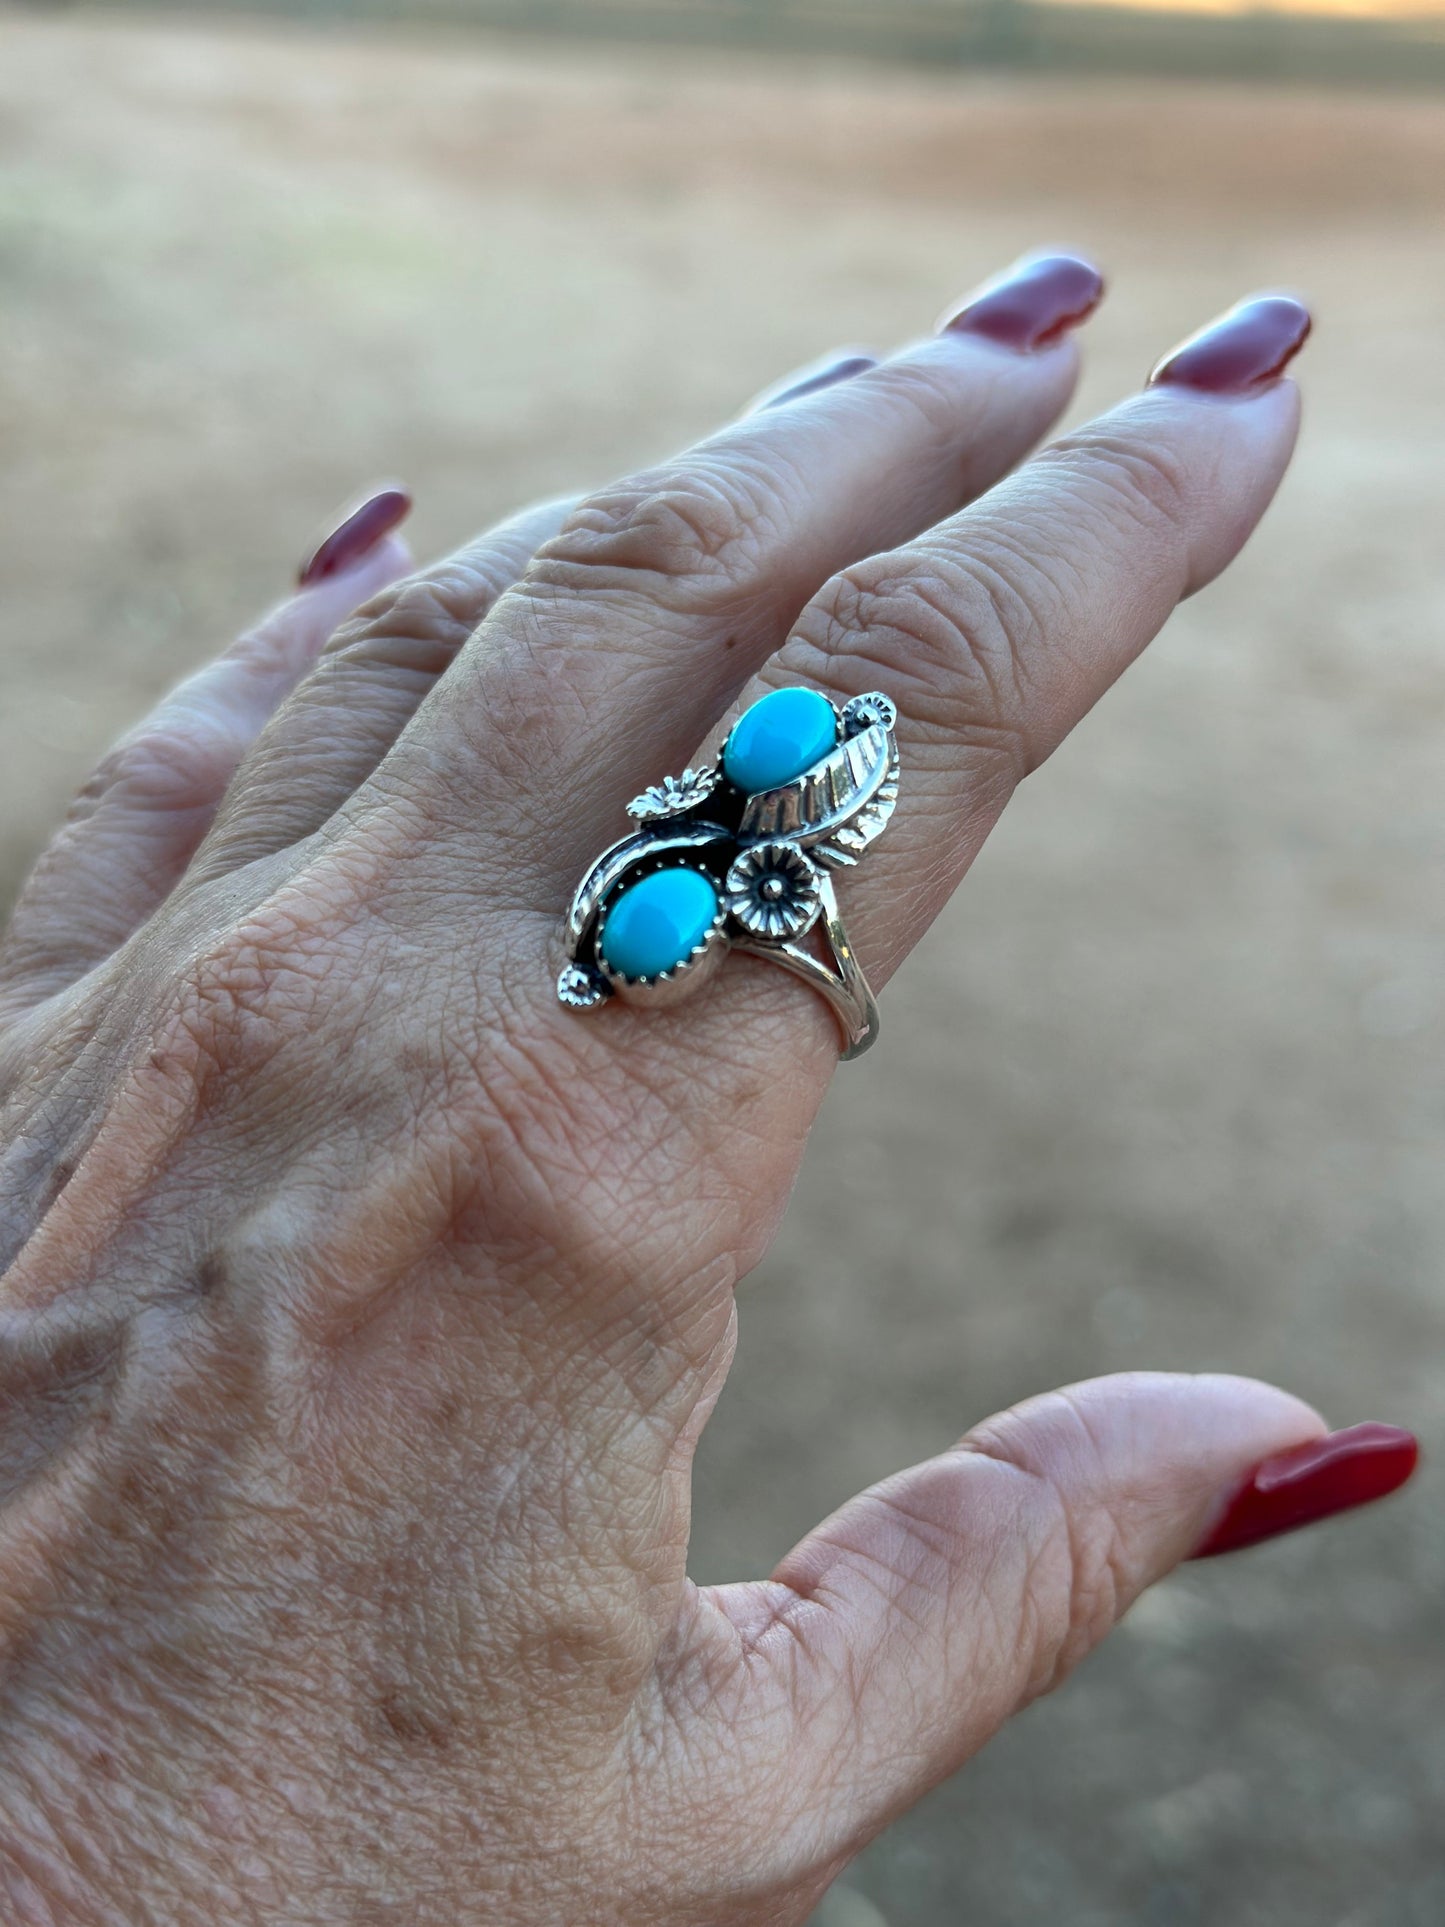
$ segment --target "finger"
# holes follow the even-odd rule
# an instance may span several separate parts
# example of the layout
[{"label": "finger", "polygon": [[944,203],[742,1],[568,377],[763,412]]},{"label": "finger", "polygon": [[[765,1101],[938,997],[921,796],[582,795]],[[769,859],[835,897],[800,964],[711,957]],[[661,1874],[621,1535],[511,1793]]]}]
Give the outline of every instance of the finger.
[{"label": "finger", "polygon": [[[769,1582],[701,1594],[677,1663],[706,1679],[719,1724],[767,1737],[757,1757],[733,1762],[744,1784],[760,1787],[777,1850],[834,1865],[981,1747],[1016,1711],[1052,1688],[1112,1629],[1136,1598],[1194,1550],[1253,1469],[1322,1437],[1318,1414],[1280,1390],[1240,1377],[1133,1374],[1098,1380],[1030,1401],[972,1431],[957,1447],[878,1486],[847,1504],[790,1553]],[[1397,1485],[1409,1474],[1405,1456],[1397,1455]]]},{"label": "finger", "polygon": [[568,812],[540,841],[542,855],[580,860],[588,828],[635,790],[638,773],[668,766],[682,756],[784,636],[797,611],[833,571],[882,545],[906,539],[994,483],[1037,441],[1069,398],[1078,362],[1066,330],[1094,306],[1102,284],[1081,262],[1057,260],[1026,267],[1036,331],[1022,348],[1007,347],[978,323],[993,325],[992,291],[932,340],[783,407],[752,414],[677,461],[588,498],[540,553],[451,680],[424,733],[400,747],[389,771],[410,794],[420,785],[444,807],[451,803],[471,847],[482,823],[517,881],[517,794],[569,797]]},{"label": "finger", "polygon": [[[345,616],[406,569],[411,558],[402,540],[353,514],[329,540],[330,563],[313,571],[306,586],[240,637],[223,655],[182,682],[107,754],[80,791],[63,825],[20,893],[0,956],[0,992],[9,1006],[35,1002],[73,981],[123,943],[168,895],[194,854],[242,757]],[[348,531],[365,542],[361,550],[346,547]],[[397,491],[387,491],[394,527]]]},{"label": "finger", "polygon": [[[194,873],[197,882],[296,842],[324,824],[375,769],[502,594],[520,578],[542,543],[555,536],[579,503],[571,498],[531,508],[396,589],[378,607],[362,611],[333,641],[318,666],[264,736],[233,787],[225,812]],[[754,406],[773,406],[847,378],[873,361],[855,356],[795,376]]]},{"label": "finger", "polygon": [[1250,303],[1205,333],[1227,350],[1245,337],[1264,355],[1264,379],[1236,380],[1226,394],[1168,379],[1051,447],[972,507],[905,548],[871,558],[836,578],[806,611],[756,690],[801,680],[841,700],[877,687],[897,702],[905,778],[896,818],[847,890],[849,930],[870,975],[886,980],[949,898],[1020,780],[1047,757],[1158,632],[1179,601],[1211,581],[1237,554],[1276,493],[1296,441],[1299,394],[1277,372],[1307,337],[1310,317],[1297,303]]},{"label": "finger", "polygon": [[295,843],[319,829],[372,773],[499,597],[524,571],[540,543],[555,533],[574,504],[564,501],[533,506],[452,555],[394,584],[336,631],[308,676],[260,737],[238,774],[191,876],[198,883]]}]

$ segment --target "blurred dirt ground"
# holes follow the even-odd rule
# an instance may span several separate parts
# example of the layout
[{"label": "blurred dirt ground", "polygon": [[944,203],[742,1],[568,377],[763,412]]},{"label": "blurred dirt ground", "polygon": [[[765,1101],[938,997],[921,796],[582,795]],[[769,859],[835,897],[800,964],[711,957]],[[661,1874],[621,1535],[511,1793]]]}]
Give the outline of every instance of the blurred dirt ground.
[{"label": "blurred dirt ground", "polygon": [[[1115,290],[1092,330],[1084,409],[1124,393],[1170,340],[1257,284],[1306,289],[1322,320],[1304,367],[1308,432],[1285,496],[1230,579],[1199,599],[1014,806],[943,924],[889,995],[882,1048],[838,1079],[781,1244],[744,1293],[740,1361],[701,1451],[695,1569],[704,1578],[758,1571],[854,1487],[937,1448],[986,1411],[1059,1381],[1133,1365],[1236,1368],[1278,1377],[1341,1422],[1390,1416],[1445,1448],[1445,262],[1445,107],[1431,100],[938,77],[494,44],[90,17],[0,14],[0,890],[8,894],[88,761],[171,680],[277,593],[319,519],[379,475],[414,484],[420,547],[448,545],[523,498],[601,478],[697,435],[786,368],[841,343],[893,343],[1024,246],[1065,242],[1100,254]],[[1440,1927],[1445,1914],[1445,1550],[1436,1471],[1382,1512],[1182,1576],[1144,1601],[1109,1650],[869,1851],[849,1878],[898,1927]]]}]

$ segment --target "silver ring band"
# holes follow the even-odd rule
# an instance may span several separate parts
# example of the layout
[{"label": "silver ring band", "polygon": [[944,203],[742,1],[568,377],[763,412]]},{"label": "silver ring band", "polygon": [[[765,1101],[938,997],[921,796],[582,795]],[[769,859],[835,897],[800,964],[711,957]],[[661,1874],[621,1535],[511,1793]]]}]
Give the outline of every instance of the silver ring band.
[{"label": "silver ring band", "polygon": [[836,1018],[844,1040],[843,1062],[863,1054],[877,1038],[880,1021],[876,1001],[852,950],[838,908],[832,880],[825,874],[821,879],[822,914],[816,927],[831,958],[832,967],[793,941],[769,946],[746,937],[733,938],[733,949],[766,958],[787,969],[822,995]]}]

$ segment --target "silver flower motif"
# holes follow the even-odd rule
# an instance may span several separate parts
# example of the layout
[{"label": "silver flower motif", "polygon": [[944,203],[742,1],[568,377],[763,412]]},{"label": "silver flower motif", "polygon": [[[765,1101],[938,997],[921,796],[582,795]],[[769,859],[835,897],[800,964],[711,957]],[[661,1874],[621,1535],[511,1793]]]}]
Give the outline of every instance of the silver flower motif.
[{"label": "silver flower motif", "polygon": [[821,910],[821,876],[809,857],[794,843],[778,840],[759,843],[744,851],[731,865],[725,883],[725,902],[730,915],[751,936],[768,942],[782,942],[801,936],[816,920]]},{"label": "silver flower motif", "polygon": [[660,783],[648,788],[629,803],[627,813],[633,820],[644,823],[680,816],[698,807],[715,791],[721,779],[719,770],[711,765],[696,769],[686,768],[680,776],[666,776]]},{"label": "silver flower motif", "polygon": [[599,974],[576,964],[569,964],[560,974],[557,987],[558,998],[566,1007],[581,1011],[592,1009],[609,995],[609,987]]},{"label": "silver flower motif", "polygon": [[894,730],[897,719],[896,705],[885,694],[875,691],[854,698],[845,705],[841,713],[841,720],[844,737],[850,737],[873,725],[877,725],[888,731]]}]

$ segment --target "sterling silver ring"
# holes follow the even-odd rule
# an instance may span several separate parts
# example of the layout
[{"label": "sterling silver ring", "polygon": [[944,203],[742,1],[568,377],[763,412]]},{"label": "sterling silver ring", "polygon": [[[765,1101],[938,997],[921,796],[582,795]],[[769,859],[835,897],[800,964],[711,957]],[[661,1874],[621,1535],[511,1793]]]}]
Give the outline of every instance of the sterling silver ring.
[{"label": "sterling silver ring", "polygon": [[858,1056],[876,1040],[879,1025],[876,1003],[853,953],[838,908],[830,871],[852,866],[886,826],[897,800],[899,776],[895,705],[882,693],[868,693],[838,707],[816,690],[792,687],[774,691],[753,704],[733,726],[716,765],[690,768],[647,789],[627,807],[635,829],[594,861],[574,893],[566,930],[567,963],[557,982],[558,999],[572,1011],[594,1011],[613,995],[630,1004],[661,1006],[680,1000],[712,976],[732,949],[773,960],[823,995],[842,1029],[845,1059]]}]

